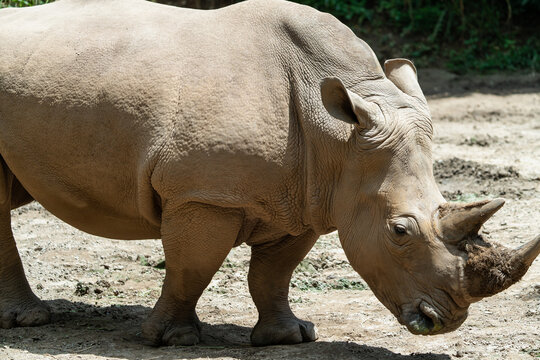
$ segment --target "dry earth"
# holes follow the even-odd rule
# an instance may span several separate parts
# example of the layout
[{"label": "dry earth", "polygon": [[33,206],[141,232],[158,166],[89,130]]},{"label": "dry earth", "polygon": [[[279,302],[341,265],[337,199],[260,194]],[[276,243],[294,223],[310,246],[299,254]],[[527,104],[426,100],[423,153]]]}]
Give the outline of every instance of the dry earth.
[{"label": "dry earth", "polygon": [[[140,325],[158,297],[165,271],[156,267],[163,256],[159,241],[116,241],[90,236],[68,226],[35,203],[13,211],[13,228],[30,282],[36,293],[50,305],[53,311],[52,324],[43,327],[0,330],[0,359],[193,359],[200,358],[223,359],[449,359],[525,359],[540,358],[540,260],[536,261],[523,280],[503,293],[472,305],[469,318],[460,329],[452,333],[431,337],[414,336],[407,332],[379,302],[349,266],[335,233],[322,237],[295,273],[290,297],[294,312],[318,324],[320,340],[308,344],[254,348],[249,345],[250,328],[255,324],[257,315],[248,293],[246,280],[249,249],[243,246],[234,249],[202,297],[198,307],[204,334],[200,346],[152,348],[140,344]],[[482,229],[485,236],[510,246],[518,246],[539,232],[540,214],[540,96],[537,76],[530,75],[463,79],[436,69],[420,73],[425,90],[429,94],[435,129],[435,173],[444,195],[451,200],[471,200],[501,196],[507,198],[507,205]]]}]

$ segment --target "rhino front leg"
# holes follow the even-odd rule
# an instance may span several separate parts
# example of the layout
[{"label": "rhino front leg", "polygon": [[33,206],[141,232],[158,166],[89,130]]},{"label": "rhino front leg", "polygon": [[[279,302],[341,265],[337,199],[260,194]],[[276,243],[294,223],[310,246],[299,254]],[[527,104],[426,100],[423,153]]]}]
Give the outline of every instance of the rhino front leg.
[{"label": "rhino front leg", "polygon": [[200,341],[200,325],[195,309],[198,300],[201,295],[233,246],[241,226],[243,216],[239,211],[219,208],[207,205],[191,203],[172,210],[164,209],[162,219],[162,239],[166,263],[166,275],[161,295],[151,314],[144,324],[142,334],[147,339],[154,345],[194,345]]},{"label": "rhino front leg", "polygon": [[292,344],[317,340],[317,334],[315,326],[310,322],[298,319],[290,309],[288,298],[289,284],[294,270],[313,246],[318,237],[312,231],[299,236],[288,236],[271,245],[264,244],[252,247],[252,254],[248,279],[249,283],[249,290],[259,312],[259,319],[251,334],[251,341],[254,346],[261,346],[277,344]]},{"label": "rhino front leg", "polygon": [[12,205],[12,184],[15,179],[3,162],[0,166],[0,328],[10,328],[18,326],[35,326],[45,324],[50,321],[50,312],[48,306],[40,300],[32,291],[27,281],[12,232],[10,212]]}]

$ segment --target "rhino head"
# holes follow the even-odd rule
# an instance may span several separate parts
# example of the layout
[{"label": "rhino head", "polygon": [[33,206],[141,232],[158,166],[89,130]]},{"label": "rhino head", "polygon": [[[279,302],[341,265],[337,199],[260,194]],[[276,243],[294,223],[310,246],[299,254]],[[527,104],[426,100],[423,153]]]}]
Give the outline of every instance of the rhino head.
[{"label": "rhino head", "polygon": [[540,252],[540,236],[518,249],[511,250],[484,242],[478,234],[480,226],[505,204],[503,199],[462,204],[448,204],[440,193],[433,176],[431,151],[432,125],[427,103],[417,80],[416,70],[409,60],[395,59],[385,62],[386,84],[392,86],[395,95],[384,97],[362,97],[345,87],[339,78],[325,78],[321,84],[321,97],[325,108],[333,118],[352,124],[352,135],[348,143],[349,149],[334,198],[333,217],[342,245],[353,268],[364,278],[380,301],[414,334],[438,334],[454,330],[466,320],[469,304],[502,291],[522,277]]}]

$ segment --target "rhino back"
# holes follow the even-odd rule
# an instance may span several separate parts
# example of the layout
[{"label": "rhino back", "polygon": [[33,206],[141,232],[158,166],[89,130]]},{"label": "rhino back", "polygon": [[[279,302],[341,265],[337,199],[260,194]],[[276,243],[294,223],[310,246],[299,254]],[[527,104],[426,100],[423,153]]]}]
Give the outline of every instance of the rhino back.
[{"label": "rhino back", "polygon": [[[29,9],[9,9],[0,11],[0,152],[10,168],[33,197],[62,219],[88,232],[113,237],[140,237],[159,236],[159,197],[184,197],[186,201],[197,200],[234,205],[245,204],[251,194],[242,193],[248,185],[262,188],[260,172],[265,171],[272,182],[282,175],[281,170],[267,163],[282,161],[288,130],[288,95],[286,89],[281,89],[283,76],[276,75],[277,64],[264,63],[250,32],[242,31],[242,41],[238,41],[234,20],[213,12],[205,13],[155,5],[142,1],[65,1]],[[157,164],[164,170],[151,179]]]},{"label": "rhino back", "polygon": [[[161,201],[174,198],[179,202],[197,201],[228,207],[241,207],[254,217],[277,223],[288,232],[299,232],[304,225],[304,134],[297,117],[301,111],[292,99],[299,96],[315,102],[319,79],[325,74],[346,73],[344,80],[352,83],[365,76],[380,76],[380,67],[369,48],[337,20],[307,7],[282,1],[253,0],[215,11],[197,11],[163,6],[140,0],[64,0],[47,5],[24,9],[5,9],[0,11],[0,153],[12,171],[34,198],[62,219],[90,233],[119,238],[158,237]],[[311,89],[293,88],[290,81],[295,77],[303,78],[303,86],[310,83]]]}]

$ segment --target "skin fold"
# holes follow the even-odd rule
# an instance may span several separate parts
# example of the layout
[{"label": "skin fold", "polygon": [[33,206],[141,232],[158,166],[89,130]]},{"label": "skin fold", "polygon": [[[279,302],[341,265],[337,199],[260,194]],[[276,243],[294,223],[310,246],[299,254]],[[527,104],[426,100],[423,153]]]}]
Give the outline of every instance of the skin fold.
[{"label": "skin fold", "polygon": [[[484,266],[472,266],[464,241],[473,241],[481,224],[503,205],[500,200],[448,207],[433,178],[431,148],[433,131],[430,114],[410,60],[390,59],[383,70],[370,47],[335,18],[305,6],[278,0],[250,0],[218,10],[200,11],[165,6],[141,0],[65,0],[26,9],[2,9],[0,17],[0,327],[43,325],[50,320],[49,308],[34,295],[27,283],[10,227],[10,210],[35,200],[65,222],[91,234],[118,239],[162,238],[166,261],[166,275],[161,296],[143,327],[143,335],[154,345],[191,345],[200,342],[200,326],[195,309],[198,299],[232,247],[245,242],[253,248],[248,280],[250,292],[260,314],[251,336],[253,345],[289,344],[316,340],[315,325],[295,317],[288,304],[288,289],[292,272],[320,235],[337,229],[347,257],[384,305],[415,334],[435,334],[453,330],[465,320],[468,306],[520,279],[497,278],[489,292],[473,291],[493,263],[480,256],[490,244],[481,243],[473,249]],[[517,264],[530,264],[540,250],[534,243],[511,259]],[[500,267],[511,273],[516,266]]]}]

